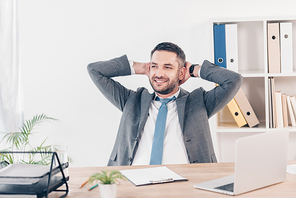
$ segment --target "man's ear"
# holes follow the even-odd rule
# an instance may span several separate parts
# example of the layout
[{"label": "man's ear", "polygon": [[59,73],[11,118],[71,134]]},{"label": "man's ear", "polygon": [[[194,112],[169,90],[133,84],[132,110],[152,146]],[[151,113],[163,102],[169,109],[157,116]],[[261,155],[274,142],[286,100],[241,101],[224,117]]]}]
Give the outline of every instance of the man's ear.
[{"label": "man's ear", "polygon": [[184,76],[185,78],[186,71],[186,67],[182,67],[181,69],[180,67],[179,76],[179,80],[183,80]]}]

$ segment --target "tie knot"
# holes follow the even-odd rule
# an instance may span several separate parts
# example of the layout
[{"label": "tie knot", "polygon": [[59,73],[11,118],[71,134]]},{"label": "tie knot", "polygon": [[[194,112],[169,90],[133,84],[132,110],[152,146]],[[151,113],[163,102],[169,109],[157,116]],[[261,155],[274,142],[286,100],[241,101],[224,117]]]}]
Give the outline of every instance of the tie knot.
[{"label": "tie knot", "polygon": [[162,98],[157,97],[156,100],[161,102],[162,104],[166,104],[170,102],[171,101],[176,99],[174,95],[172,98],[160,99]]}]

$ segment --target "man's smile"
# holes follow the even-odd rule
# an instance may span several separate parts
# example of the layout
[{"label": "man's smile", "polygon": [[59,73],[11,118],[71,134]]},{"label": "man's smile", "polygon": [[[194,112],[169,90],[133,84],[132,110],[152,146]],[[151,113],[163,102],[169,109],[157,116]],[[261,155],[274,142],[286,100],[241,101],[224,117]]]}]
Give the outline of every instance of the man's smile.
[{"label": "man's smile", "polygon": [[152,79],[155,81],[153,82],[157,82],[155,83],[159,84],[165,83],[169,80],[168,79],[164,79],[160,78],[161,79],[157,78]]}]

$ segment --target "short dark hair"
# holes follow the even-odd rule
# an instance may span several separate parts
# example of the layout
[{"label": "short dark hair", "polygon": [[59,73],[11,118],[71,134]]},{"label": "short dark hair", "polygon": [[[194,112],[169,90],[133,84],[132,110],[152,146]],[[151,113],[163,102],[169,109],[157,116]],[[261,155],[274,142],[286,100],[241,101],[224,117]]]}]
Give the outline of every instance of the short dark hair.
[{"label": "short dark hair", "polygon": [[184,51],[177,45],[173,43],[169,42],[161,42],[163,43],[159,43],[151,52],[151,58],[155,51],[165,51],[174,52],[179,60],[179,66],[180,68],[185,66],[186,58]]}]

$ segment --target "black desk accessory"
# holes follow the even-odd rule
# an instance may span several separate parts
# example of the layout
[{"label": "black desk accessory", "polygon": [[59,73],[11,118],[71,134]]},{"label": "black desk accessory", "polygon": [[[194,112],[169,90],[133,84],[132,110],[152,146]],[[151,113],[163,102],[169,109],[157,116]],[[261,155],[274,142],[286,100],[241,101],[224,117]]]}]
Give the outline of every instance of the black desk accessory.
[{"label": "black desk accessory", "polygon": [[[52,154],[50,166],[46,165],[24,164],[10,164],[6,161],[0,162],[0,194],[9,195],[35,195],[39,198],[43,197],[47,198],[49,193],[53,191],[63,191],[66,193],[60,197],[62,198],[66,197],[69,191],[69,189],[67,181],[69,180],[69,176],[65,177],[64,169],[68,168],[69,164],[68,162],[61,164],[58,156],[56,152],[34,152],[12,151],[1,151],[0,154],[6,154],[10,153],[15,154]],[[65,184],[66,190],[59,190],[58,188]],[[54,167],[54,158],[57,162],[57,166]],[[59,173],[63,176],[54,176]]]}]

